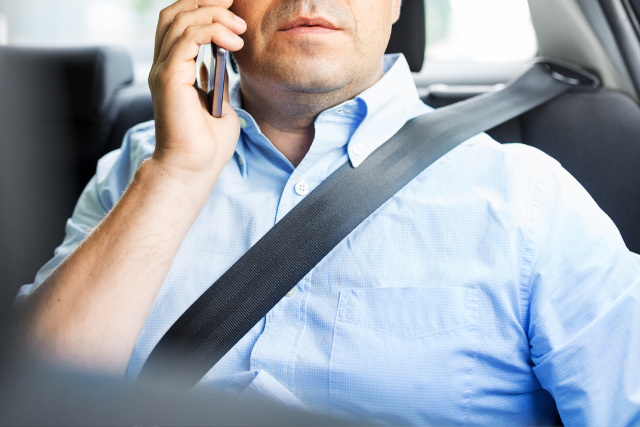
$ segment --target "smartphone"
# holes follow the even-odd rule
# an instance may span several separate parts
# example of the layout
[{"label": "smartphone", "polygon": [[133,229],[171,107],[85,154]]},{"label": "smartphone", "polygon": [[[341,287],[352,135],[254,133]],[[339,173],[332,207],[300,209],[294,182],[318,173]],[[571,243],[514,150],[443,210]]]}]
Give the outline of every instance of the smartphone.
[{"label": "smartphone", "polygon": [[226,71],[227,57],[227,50],[219,47],[212,43],[210,44],[211,56],[209,67],[209,73],[207,93],[208,93],[209,112],[213,117],[220,118],[222,114],[223,97]]}]

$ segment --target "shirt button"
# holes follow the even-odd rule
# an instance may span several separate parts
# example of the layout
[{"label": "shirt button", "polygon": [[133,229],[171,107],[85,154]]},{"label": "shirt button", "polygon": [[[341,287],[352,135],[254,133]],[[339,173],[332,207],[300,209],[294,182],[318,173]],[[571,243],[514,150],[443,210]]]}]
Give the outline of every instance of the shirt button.
[{"label": "shirt button", "polygon": [[363,155],[365,151],[364,147],[360,144],[356,144],[354,148],[354,154],[359,155],[357,156]]},{"label": "shirt button", "polygon": [[296,292],[296,287],[294,287],[285,295],[288,297],[289,297],[293,296]]},{"label": "shirt button", "polygon": [[304,196],[309,193],[309,188],[308,184],[304,181],[299,181],[295,186],[295,192],[300,196]]},{"label": "shirt button", "polygon": [[243,118],[239,118],[240,126],[243,129],[247,127],[247,122]]}]

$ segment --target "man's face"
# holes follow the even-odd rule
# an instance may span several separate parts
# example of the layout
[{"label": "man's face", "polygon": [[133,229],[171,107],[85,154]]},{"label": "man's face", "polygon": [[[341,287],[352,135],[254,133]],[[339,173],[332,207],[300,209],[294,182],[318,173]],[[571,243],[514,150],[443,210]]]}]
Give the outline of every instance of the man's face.
[{"label": "man's face", "polygon": [[282,89],[306,92],[329,92],[351,86],[356,87],[366,81],[380,66],[380,60],[387,46],[392,25],[398,18],[400,0],[235,0],[231,10],[247,21],[248,30],[243,36],[246,46],[234,55],[245,79],[263,84],[274,85]]}]

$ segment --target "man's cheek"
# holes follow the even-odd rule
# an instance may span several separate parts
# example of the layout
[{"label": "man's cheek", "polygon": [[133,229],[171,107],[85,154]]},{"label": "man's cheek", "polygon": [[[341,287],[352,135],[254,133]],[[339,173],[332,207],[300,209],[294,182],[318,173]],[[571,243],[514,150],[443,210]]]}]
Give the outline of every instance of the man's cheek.
[{"label": "man's cheek", "polygon": [[249,31],[253,29],[258,29],[265,13],[265,6],[263,1],[249,0],[235,0],[229,10],[247,22],[247,27]]}]

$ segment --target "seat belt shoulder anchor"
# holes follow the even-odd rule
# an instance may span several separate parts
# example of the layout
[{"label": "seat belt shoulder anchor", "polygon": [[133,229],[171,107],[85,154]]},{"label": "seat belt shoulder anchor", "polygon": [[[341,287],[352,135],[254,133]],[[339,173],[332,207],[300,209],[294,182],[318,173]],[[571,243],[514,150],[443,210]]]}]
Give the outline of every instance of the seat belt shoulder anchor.
[{"label": "seat belt shoulder anchor", "polygon": [[554,59],[546,58],[537,58],[534,60],[534,64],[540,64],[548,71],[551,76],[555,79],[573,86],[575,90],[595,91],[601,88],[601,81],[599,77],[592,73],[578,66]]}]

